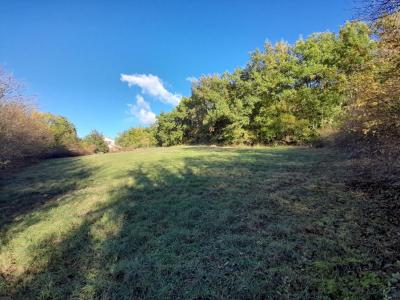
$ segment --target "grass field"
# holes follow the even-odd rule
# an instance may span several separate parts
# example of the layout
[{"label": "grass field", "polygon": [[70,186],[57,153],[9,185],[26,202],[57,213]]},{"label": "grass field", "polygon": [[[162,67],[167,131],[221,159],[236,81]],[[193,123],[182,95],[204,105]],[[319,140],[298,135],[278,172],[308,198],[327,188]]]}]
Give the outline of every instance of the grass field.
[{"label": "grass field", "polygon": [[362,210],[363,194],[349,189],[343,180],[347,160],[325,149],[287,148],[223,148],[198,146],[164,148],[73,158],[49,160],[35,165],[1,182],[0,213],[0,295],[14,299],[54,299],[63,298],[94,299],[325,299],[381,299],[391,291],[391,282],[380,265],[382,250],[372,245],[371,236],[366,233],[367,222]]}]

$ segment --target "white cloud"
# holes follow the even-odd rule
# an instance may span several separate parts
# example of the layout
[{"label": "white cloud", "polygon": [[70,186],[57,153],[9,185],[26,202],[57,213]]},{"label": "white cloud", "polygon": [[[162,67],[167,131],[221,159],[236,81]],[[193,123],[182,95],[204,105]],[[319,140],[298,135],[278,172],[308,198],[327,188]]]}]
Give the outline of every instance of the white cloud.
[{"label": "white cloud", "polygon": [[192,83],[195,83],[199,80],[195,77],[191,76],[189,77],[187,77],[186,80]]},{"label": "white cloud", "polygon": [[143,94],[147,94],[156,97],[163,102],[168,103],[173,105],[177,105],[182,97],[182,96],[178,94],[174,94],[168,91],[164,86],[160,78],[157,76],[151,74],[145,75],[147,74],[130,74],[132,75],[125,74],[121,74],[120,80],[128,83],[129,87],[135,85],[141,88]]},{"label": "white cloud", "polygon": [[133,104],[129,104],[130,111],[134,116],[138,118],[141,123],[145,125],[150,125],[155,123],[156,121],[156,117],[155,113],[153,113],[150,106],[148,102],[147,103],[141,95],[137,95],[136,98],[136,104],[132,105]]}]

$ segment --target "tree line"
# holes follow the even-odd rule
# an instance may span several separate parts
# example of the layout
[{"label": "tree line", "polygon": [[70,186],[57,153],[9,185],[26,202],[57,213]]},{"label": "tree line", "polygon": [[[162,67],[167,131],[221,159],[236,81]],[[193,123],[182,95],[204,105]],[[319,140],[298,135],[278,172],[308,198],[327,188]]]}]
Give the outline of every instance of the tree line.
[{"label": "tree line", "polygon": [[60,157],[90,154],[100,152],[108,152],[108,147],[103,138],[102,134],[95,130],[82,139],[78,138],[76,129],[73,123],[65,117],[38,111],[23,94],[21,85],[10,75],[0,68],[0,170],[21,163],[42,158]]},{"label": "tree line", "polygon": [[167,146],[184,143],[249,144],[301,144],[308,143],[317,137],[319,129],[336,125],[347,98],[346,86],[351,77],[358,72],[362,71],[372,58],[377,43],[370,37],[370,29],[365,23],[354,22],[343,25],[338,34],[329,32],[312,34],[308,39],[301,39],[292,45],[285,42],[279,42],[274,45],[266,43],[263,50],[253,51],[245,68],[220,75],[202,76],[192,87],[192,96],[183,99],[172,112],[160,114],[154,131],[158,144]]},{"label": "tree line", "polygon": [[183,98],[179,104],[172,111],[160,114],[155,125],[149,128],[132,128],[119,135],[118,141],[122,146],[137,147],[153,145],[168,146],[183,144],[218,144],[222,145],[243,144],[251,145],[258,144],[303,144],[318,143],[325,132],[329,132],[337,143],[366,152],[395,153],[400,139],[400,93],[399,89],[400,51],[400,15],[397,2],[397,11],[392,4],[389,11],[380,6],[369,11],[368,16],[373,16],[371,22],[348,22],[342,26],[337,34],[329,32],[316,33],[305,39],[300,39],[292,45],[285,42],[279,42],[274,45],[266,43],[263,50],[254,50],[246,66],[220,75],[203,76],[193,83],[191,96]]},{"label": "tree line", "polygon": [[[316,33],[305,39],[301,38],[292,45],[283,41],[273,44],[267,42],[262,50],[253,51],[246,66],[224,74],[203,76],[193,83],[191,95],[183,98],[173,110],[159,115],[155,124],[148,128],[131,128],[118,135],[116,142],[125,149],[155,146],[169,146],[183,144],[253,145],[258,144],[270,145],[275,144],[300,145],[318,142],[323,132],[335,132],[336,140],[343,144],[365,152],[395,154],[400,136],[400,73],[400,14],[397,6],[385,10],[381,8],[370,11],[371,22],[348,22],[336,33],[328,32]],[[22,95],[21,88],[12,77],[0,69],[0,162],[3,167],[13,161],[33,157],[55,157],[107,152],[108,148],[101,133],[94,131],[82,139],[78,138],[75,126],[64,117],[36,111]]]}]

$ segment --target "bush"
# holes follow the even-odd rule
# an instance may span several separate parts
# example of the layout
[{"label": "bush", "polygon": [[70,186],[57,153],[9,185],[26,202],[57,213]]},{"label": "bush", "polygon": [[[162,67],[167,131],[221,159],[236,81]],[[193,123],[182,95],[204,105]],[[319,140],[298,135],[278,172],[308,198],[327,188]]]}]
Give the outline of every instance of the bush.
[{"label": "bush", "polygon": [[119,146],[126,148],[136,148],[151,147],[156,145],[156,141],[153,128],[132,128],[127,130],[122,133],[117,137],[116,142]]},{"label": "bush", "polygon": [[386,160],[391,158],[396,159],[400,153],[399,145],[400,141],[400,91],[399,87],[400,77],[400,36],[397,29],[400,28],[400,12],[380,18],[374,25],[375,31],[379,38],[376,55],[364,71],[356,74],[351,78],[349,90],[350,97],[342,128],[343,132],[341,138],[341,142],[350,146],[356,154],[367,154],[370,156],[384,156]]},{"label": "bush", "polygon": [[27,98],[23,96],[21,87],[12,76],[7,74],[0,69],[0,168],[3,169],[14,165],[25,164],[30,161],[43,158],[51,158],[91,154],[95,152],[108,152],[108,147],[103,140],[102,135],[96,132],[92,133],[85,141],[80,141],[77,135],[76,129],[74,125],[64,117],[38,111],[32,106]]},{"label": "bush", "polygon": [[92,130],[81,142],[81,145],[85,151],[93,153],[105,153],[109,151],[109,150],[108,146],[104,140],[104,135],[96,130]]},{"label": "bush", "polygon": [[79,140],[75,126],[66,118],[62,116],[55,115],[50,113],[38,113],[43,122],[45,123],[52,135],[53,139],[52,143],[45,158],[54,158],[61,157],[82,155],[88,153],[83,148]]},{"label": "bush", "polygon": [[50,113],[40,113],[40,116],[49,128],[53,136],[55,145],[62,145],[67,146],[71,145],[72,146],[77,144],[79,140],[77,134],[75,126],[66,118],[62,116],[54,115]]},{"label": "bush", "polygon": [[13,164],[22,162],[29,159],[44,157],[51,146],[53,141],[53,137],[51,132],[34,109],[21,94],[20,87],[11,76],[7,75],[0,69],[0,167],[3,168]]}]

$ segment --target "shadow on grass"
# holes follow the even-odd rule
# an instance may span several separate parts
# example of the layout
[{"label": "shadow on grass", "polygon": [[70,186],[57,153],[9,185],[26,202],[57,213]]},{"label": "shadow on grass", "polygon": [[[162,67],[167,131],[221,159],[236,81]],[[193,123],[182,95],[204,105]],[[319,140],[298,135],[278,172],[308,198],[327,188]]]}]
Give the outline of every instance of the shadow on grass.
[{"label": "shadow on grass", "polygon": [[[42,210],[45,205],[47,210],[57,205],[59,200],[65,195],[73,192],[74,190],[82,188],[89,183],[88,179],[95,172],[95,168],[87,165],[77,158],[69,158],[65,159],[54,159],[42,162],[8,178],[3,178],[0,182],[0,232],[9,224],[36,210]],[[30,218],[30,222],[35,223],[34,218]]]},{"label": "shadow on grass", "polygon": [[246,149],[238,150],[212,149],[186,148],[190,151],[205,150],[204,156],[165,160],[157,163],[139,163],[118,178],[127,182],[123,187],[108,191],[108,200],[85,214],[82,223],[60,241],[46,240],[30,249],[32,255],[45,255],[48,263],[39,270],[31,270],[18,279],[5,283],[13,298],[25,298],[142,299],[306,299],[326,296],[337,298],[349,297],[380,298],[382,290],[382,280],[372,272],[371,262],[375,259],[358,247],[358,227],[354,219],[357,215],[356,197],[347,191],[341,181],[340,161],[333,161],[333,156],[324,153],[295,149],[277,151]]}]

